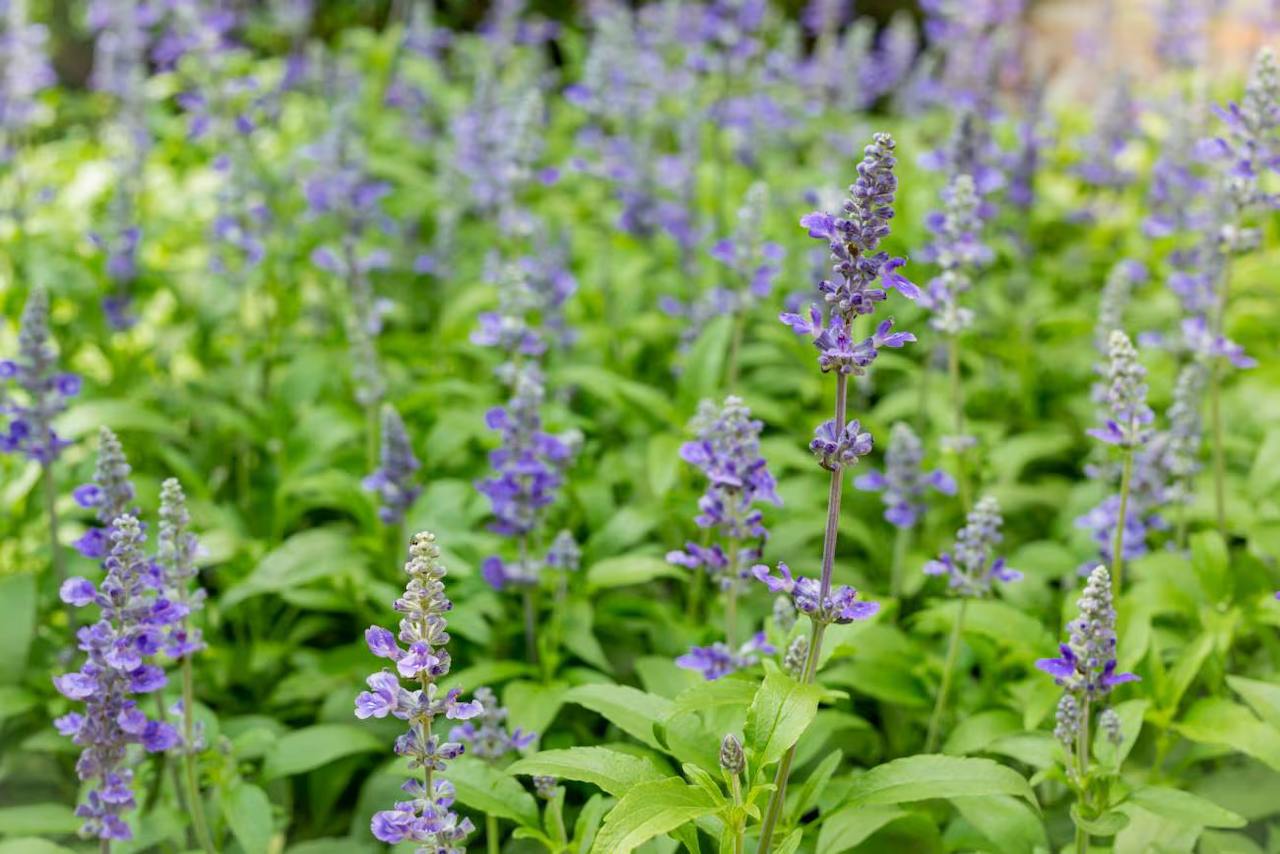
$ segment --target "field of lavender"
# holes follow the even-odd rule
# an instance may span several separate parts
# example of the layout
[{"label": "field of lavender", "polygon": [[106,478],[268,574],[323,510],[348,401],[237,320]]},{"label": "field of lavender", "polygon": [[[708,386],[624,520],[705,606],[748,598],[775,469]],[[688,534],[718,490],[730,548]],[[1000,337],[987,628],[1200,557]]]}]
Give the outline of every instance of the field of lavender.
[{"label": "field of lavender", "polygon": [[[425,1],[395,3],[375,22],[332,21],[345,3],[91,0],[75,25],[94,46],[88,80],[59,79],[51,63],[58,3],[0,2],[0,854],[96,852],[520,854],[946,852],[1280,853],[1280,176],[1280,66],[1265,45],[1280,27],[1237,2],[1153,0],[1142,49],[1101,8],[1080,39],[1094,77],[1086,93],[1065,84],[1033,42],[1034,2],[935,0],[879,20],[818,0],[796,17],[761,0],[594,1],[562,20],[501,0],[477,26],[452,26]],[[1248,55],[1224,56],[1220,32],[1253,34]]]}]

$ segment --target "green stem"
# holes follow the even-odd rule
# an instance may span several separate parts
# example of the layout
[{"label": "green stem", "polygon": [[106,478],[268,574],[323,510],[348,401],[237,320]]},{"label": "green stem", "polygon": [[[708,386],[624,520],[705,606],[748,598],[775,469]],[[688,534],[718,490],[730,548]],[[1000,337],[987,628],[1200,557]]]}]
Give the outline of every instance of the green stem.
[{"label": "green stem", "polygon": [[890,571],[890,587],[891,597],[896,600],[900,600],[902,596],[904,564],[911,531],[908,527],[897,527],[894,540],[892,561]]},{"label": "green stem", "polygon": [[[734,854],[745,854],[745,819],[740,814],[735,821],[734,834]],[[731,793],[735,806],[741,806],[742,800],[741,783],[739,773],[733,773],[730,782]]]},{"label": "green stem", "polygon": [[488,854],[500,854],[500,840],[498,834],[498,822],[497,817],[491,814],[486,814],[486,846]]},{"label": "green stem", "polygon": [[110,854],[110,841],[106,839],[101,839],[99,843],[99,850],[100,854]]},{"label": "green stem", "polygon": [[[65,565],[59,539],[59,523],[56,505],[57,492],[51,464],[46,463],[42,467],[42,473],[44,505],[48,521],[51,564],[59,591],[66,579]],[[74,607],[64,604],[70,634],[74,637],[76,623]]]},{"label": "green stem", "polygon": [[1125,523],[1132,475],[1133,461],[1133,448],[1125,448],[1120,489],[1120,500],[1113,542],[1112,567],[1113,587],[1118,597],[1122,589],[1121,582],[1123,566],[1123,554]]},{"label": "green stem", "polygon": [[741,582],[739,577],[740,565],[740,548],[736,538],[730,537],[727,544],[730,551],[730,560],[727,576],[731,585],[725,590],[725,641],[731,649],[736,648],[736,643],[739,587]]},{"label": "green stem", "polygon": [[958,334],[951,334],[948,339],[948,373],[954,417],[954,437],[956,442],[957,480],[963,509],[967,514],[972,507],[967,474],[966,459],[966,449],[964,445],[964,404],[961,378]]},{"label": "green stem", "polygon": [[[1088,771],[1090,706],[1089,697],[1085,693],[1083,701],[1080,730],[1077,734],[1076,755],[1079,790],[1081,799],[1085,798],[1086,784],[1085,779]],[[1090,842],[1088,832],[1077,823],[1075,838],[1075,844],[1076,854],[1087,854]],[[1077,806],[1082,809],[1088,805],[1082,803]]]},{"label": "green stem", "polygon": [[740,352],[745,332],[746,318],[745,313],[741,310],[735,313],[733,320],[733,328],[726,373],[726,386],[729,392],[735,391],[737,387],[739,374],[739,364]]},{"label": "green stem", "polygon": [[206,854],[217,854],[210,832],[205,814],[198,781],[197,760],[194,748],[194,684],[193,669],[190,654],[183,656],[181,668],[182,678],[182,699],[183,705],[182,716],[185,777],[188,807],[198,842]]},{"label": "green stem", "polygon": [[379,408],[377,403],[370,403],[366,408],[366,472],[372,472],[377,469],[379,460],[380,424]]},{"label": "green stem", "polygon": [[[1225,501],[1225,488],[1226,470],[1223,428],[1221,410],[1221,384],[1222,380],[1221,357],[1213,357],[1209,379],[1211,431],[1213,450],[1214,494],[1216,522],[1219,534],[1225,541],[1227,536]],[[1230,276],[1230,257],[1224,261],[1224,269],[1218,291],[1218,298],[1213,320],[1213,332],[1216,337],[1224,334]]]},{"label": "green stem", "polygon": [[942,678],[929,724],[924,751],[926,753],[932,753],[936,750],[941,723],[950,690],[962,635],[962,628],[969,597],[962,597],[950,635]]},{"label": "green stem", "polygon": [[[820,599],[825,599],[830,591],[838,529],[838,525],[843,483],[843,471],[838,464],[831,472],[826,521],[824,533]],[[774,780],[774,787],[762,823],[757,854],[767,854],[771,849],[772,841],[785,801],[787,783],[797,747],[793,744],[781,759]],[[816,675],[825,625],[813,619],[808,653],[801,681],[805,684],[811,683]],[[847,404],[847,375],[838,373],[836,377],[836,395],[834,419],[835,435],[841,435],[845,424]]]}]

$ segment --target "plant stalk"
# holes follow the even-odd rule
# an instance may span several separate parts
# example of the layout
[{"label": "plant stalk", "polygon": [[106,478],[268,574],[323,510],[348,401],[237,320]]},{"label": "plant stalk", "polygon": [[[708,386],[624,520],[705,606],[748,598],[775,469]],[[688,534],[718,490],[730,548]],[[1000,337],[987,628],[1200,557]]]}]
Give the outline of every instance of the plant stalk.
[{"label": "plant stalk", "polygon": [[[829,595],[834,564],[843,481],[843,470],[838,464],[831,472],[826,523],[824,534],[820,596],[823,600]],[[794,744],[782,757],[775,775],[773,790],[763,818],[757,854],[767,854],[771,849],[773,835],[777,827],[785,800],[787,782],[796,751]],[[811,683],[816,675],[825,624],[813,620],[808,653],[801,681],[806,684]],[[836,436],[841,435],[845,424],[847,404],[847,376],[837,372],[834,420]]]},{"label": "plant stalk", "polygon": [[[1216,523],[1219,534],[1225,542],[1227,536],[1227,529],[1225,503],[1225,488],[1226,470],[1223,427],[1221,409],[1222,360],[1221,356],[1213,358],[1209,378],[1210,414],[1213,451],[1214,494]],[[1217,302],[1212,324],[1215,337],[1224,335],[1230,280],[1230,257],[1224,260],[1224,268],[1217,295]]]},{"label": "plant stalk", "polygon": [[961,598],[958,611],[950,633],[942,678],[928,728],[924,751],[926,754],[934,752],[936,748],[943,714],[944,714],[952,682],[962,634],[963,623],[969,601],[967,596]]},{"label": "plant stalk", "polygon": [[910,537],[911,529],[897,526],[893,546],[893,553],[890,572],[890,592],[893,599],[900,600],[902,596],[904,564]]},{"label": "plant stalk", "polygon": [[[50,550],[50,560],[59,591],[66,579],[66,571],[59,538],[59,523],[56,505],[57,492],[51,464],[46,462],[42,467],[43,494],[48,523]],[[64,608],[67,617],[69,633],[74,638],[76,625],[75,610],[71,605],[65,603]]]},{"label": "plant stalk", "polygon": [[959,337],[956,332],[948,337],[948,373],[954,417],[954,437],[957,444],[955,450],[957,462],[957,482],[964,512],[968,513],[972,506],[967,474],[966,455],[967,449],[964,445],[964,431],[965,427],[963,391],[961,377],[959,351]]},{"label": "plant stalk", "polygon": [[208,854],[217,854],[209,829],[200,792],[194,745],[194,686],[193,669],[190,654],[183,656],[181,667],[182,677],[182,717],[185,773],[188,806],[197,839],[202,849]]},{"label": "plant stalk", "polygon": [[493,814],[486,814],[486,831],[485,835],[486,841],[486,847],[488,854],[500,854],[500,840],[498,834],[498,820]]},{"label": "plant stalk", "polygon": [[1124,562],[1123,558],[1124,536],[1129,496],[1131,485],[1133,462],[1133,448],[1125,448],[1120,489],[1120,498],[1116,525],[1113,542],[1112,567],[1113,586],[1118,596],[1122,588],[1121,581]]}]

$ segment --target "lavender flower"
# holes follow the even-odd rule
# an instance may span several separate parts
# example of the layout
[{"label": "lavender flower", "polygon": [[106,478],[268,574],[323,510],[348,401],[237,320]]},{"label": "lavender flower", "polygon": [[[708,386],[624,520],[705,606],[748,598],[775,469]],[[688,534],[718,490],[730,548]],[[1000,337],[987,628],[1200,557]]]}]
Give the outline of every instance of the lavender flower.
[{"label": "lavender flower", "polygon": [[[432,728],[437,717],[463,721],[485,714],[480,702],[461,702],[456,687],[441,695],[438,681],[450,671],[445,614],[453,607],[442,584],[446,572],[433,533],[425,532],[414,535],[405,571],[409,578],[403,596],[395,602],[394,609],[402,614],[398,636],[381,627],[371,625],[364,635],[373,655],[395,662],[396,670],[383,669],[366,679],[370,690],[362,693],[354,701],[357,719],[395,717],[408,723],[408,731],[396,739],[395,753],[408,758],[410,770],[421,770],[422,779],[409,779],[402,787],[410,798],[374,815],[370,827],[375,838],[390,845],[410,840],[442,854],[461,854],[465,849],[462,841],[475,829],[469,819],[460,819],[450,808],[454,799],[454,788],[442,775],[449,761],[466,750],[460,742],[444,741]],[[409,680],[421,686],[412,691],[402,687],[401,680]]]},{"label": "lavender flower", "polygon": [[760,655],[772,655],[776,650],[766,639],[764,631],[759,631],[735,651],[725,642],[717,642],[705,647],[692,647],[689,652],[677,658],[675,663],[680,667],[701,672],[705,680],[712,681],[753,665],[759,661]]},{"label": "lavender flower", "polygon": [[[1202,230],[1207,225],[1206,212],[1199,200],[1211,187],[1202,174],[1203,170],[1197,149],[1203,123],[1202,110],[1196,103],[1172,99],[1167,107],[1169,130],[1160,147],[1160,153],[1153,165],[1147,199],[1148,215],[1142,225],[1147,237],[1160,238],[1181,232]],[[1184,251],[1174,254],[1170,259],[1176,269],[1183,271],[1195,269],[1183,260],[1189,255]]]},{"label": "lavender flower", "polygon": [[414,474],[421,466],[414,453],[402,419],[396,409],[389,404],[384,404],[382,411],[380,466],[362,482],[366,490],[377,493],[380,499],[379,518],[387,525],[398,524],[421,492],[421,488],[413,483]]},{"label": "lavender flower", "polygon": [[[168,478],[161,485],[156,563],[162,575],[164,587],[164,595],[172,605],[178,621],[171,627],[166,639],[165,653],[173,659],[184,659],[205,648],[201,630],[190,625],[190,614],[203,607],[207,592],[199,586],[196,559],[200,549],[197,537],[190,529],[190,518],[183,489],[176,478]],[[195,746],[188,744],[189,750]]]},{"label": "lavender flower", "polygon": [[0,389],[0,414],[8,416],[7,433],[0,434],[0,453],[20,453],[43,466],[49,466],[69,443],[57,435],[53,426],[54,419],[66,409],[68,399],[80,393],[81,381],[77,375],[57,372],[57,353],[48,326],[48,299],[45,291],[38,288],[30,293],[23,311],[18,341],[18,356],[16,360],[0,360],[0,380],[12,381],[26,398],[21,401]]},{"label": "lavender flower", "polygon": [[804,635],[797,635],[792,641],[784,654],[783,663],[784,670],[797,680],[801,678],[807,661],[809,645],[808,637]]},{"label": "lavender flower", "polygon": [[884,518],[898,528],[908,529],[913,527],[925,509],[924,496],[929,489],[948,495],[954,495],[957,487],[953,478],[941,470],[922,472],[923,447],[919,439],[906,422],[897,422],[892,426],[889,445],[885,459],[885,472],[871,469],[855,480],[855,486],[860,490],[881,492],[885,507]]},{"label": "lavender flower", "polygon": [[1219,220],[1219,239],[1225,252],[1234,253],[1245,251],[1257,244],[1260,236],[1256,229],[1245,228],[1241,220],[1251,212],[1276,209],[1280,204],[1280,197],[1266,192],[1260,183],[1264,174],[1280,172],[1280,69],[1271,50],[1264,47],[1257,56],[1242,101],[1215,111],[1225,124],[1225,133],[1210,144],[1209,153],[1215,156],[1222,168],[1220,193],[1229,209],[1226,216]]},{"label": "lavender flower", "polygon": [[1094,131],[1079,144],[1083,157],[1073,170],[1083,182],[1096,188],[1107,189],[1119,189],[1131,184],[1135,177],[1132,171],[1123,167],[1119,161],[1136,132],[1136,109],[1127,77],[1121,76],[1106,89],[1104,96],[1099,102]]},{"label": "lavender flower", "polygon": [[1208,5],[1202,0],[1162,0],[1157,18],[1156,54],[1168,67],[1182,71],[1194,69],[1202,59],[1209,22]]},{"label": "lavender flower", "polygon": [[793,576],[787,564],[779,562],[777,566],[777,575],[772,574],[768,566],[759,564],[751,568],[752,575],[775,593],[782,592],[790,595],[797,610],[806,614],[817,624],[844,624],[872,617],[879,611],[880,603],[857,600],[857,589],[847,585],[842,585],[823,596],[820,581],[808,577]]},{"label": "lavender flower", "polygon": [[119,440],[109,428],[102,426],[99,431],[99,448],[93,481],[76,488],[72,494],[80,507],[96,509],[96,516],[102,526],[89,529],[74,545],[85,558],[98,559],[106,555],[109,544],[109,532],[115,519],[130,511],[130,504],[136,495],[129,477],[131,469]]},{"label": "lavender flower", "polygon": [[79,648],[88,654],[80,670],[53,678],[55,686],[68,699],[85,702],[85,713],[72,712],[55,720],[56,729],[84,748],[76,765],[78,777],[89,784],[85,801],[75,812],[84,819],[83,834],[105,840],[127,840],[133,836],[122,814],[135,806],[132,788],[133,770],[126,765],[128,745],[136,743],[149,752],[164,751],[178,744],[178,733],[168,724],[147,717],[132,696],[156,692],[166,685],[164,670],[146,661],[164,647],[164,629],[182,616],[182,610],[158,593],[150,562],[143,553],[144,533],[136,518],[123,514],[112,522],[111,551],[105,563],[106,576],[97,588],[85,578],[69,578],[59,591],[63,601],[77,608],[96,603],[102,611],[98,621],[77,631]]},{"label": "lavender flower", "polygon": [[1060,646],[1061,657],[1037,660],[1036,667],[1054,677],[1056,683],[1075,696],[1078,704],[1102,700],[1116,685],[1139,680],[1133,673],[1117,672],[1116,650],[1117,642],[1115,627],[1116,615],[1112,602],[1111,578],[1105,567],[1099,566],[1092,571],[1078,604],[1080,617],[1068,624],[1069,642]]},{"label": "lavender flower", "polygon": [[1173,482],[1169,496],[1173,501],[1186,502],[1192,499],[1191,481],[1201,468],[1199,457],[1202,440],[1202,425],[1200,411],[1204,390],[1207,383],[1207,370],[1203,364],[1191,361],[1182,368],[1175,383],[1172,402],[1167,412],[1168,426],[1168,440],[1165,451],[1165,463]]},{"label": "lavender flower", "polygon": [[1021,580],[1022,573],[1007,566],[1003,557],[994,557],[993,550],[1003,539],[1000,529],[1003,521],[998,503],[992,496],[982,498],[968,514],[966,525],[957,532],[954,554],[942,553],[937,560],[925,564],[924,573],[931,575],[948,575],[951,589],[963,596],[980,598],[989,595],[996,581],[1008,583]]},{"label": "lavender flower", "polygon": [[1111,335],[1114,331],[1124,331],[1123,316],[1131,300],[1134,287],[1146,281],[1147,275],[1147,268],[1140,262],[1129,259],[1125,259],[1116,263],[1111,269],[1105,281],[1100,298],[1097,318],[1094,335],[1095,346],[1105,355],[1109,354]]},{"label": "lavender flower", "polygon": [[972,270],[990,261],[993,252],[981,242],[982,221],[979,215],[979,200],[973,179],[969,174],[961,174],[953,178],[944,195],[946,211],[931,218],[930,224],[938,237],[927,254],[940,268],[940,274],[931,280],[919,303],[934,313],[930,323],[935,329],[949,335],[957,335],[973,323],[973,311],[960,305],[960,296],[972,288]]},{"label": "lavender flower", "polygon": [[721,408],[704,400],[692,425],[697,435],[696,439],[681,446],[680,457],[700,470],[707,479],[706,490],[698,502],[699,513],[694,519],[698,526],[715,532],[724,542],[703,546],[690,542],[682,549],[667,554],[668,562],[692,569],[703,569],[725,590],[735,589],[749,562],[759,558],[767,533],[758,503],[782,504],[765,460],[760,456],[759,439],[762,423],[751,418],[750,410],[739,397],[728,396]]},{"label": "lavender flower", "polygon": [[1146,426],[1153,421],[1154,416],[1146,402],[1146,372],[1138,359],[1138,354],[1127,336],[1119,330],[1112,330],[1108,341],[1109,361],[1106,401],[1109,411],[1104,418],[1104,427],[1087,430],[1088,434],[1106,443],[1129,449],[1142,445],[1150,438],[1150,431]]},{"label": "lavender flower", "polygon": [[576,572],[580,569],[581,557],[581,550],[572,533],[567,530],[562,530],[557,534],[547,552],[546,563],[549,567],[568,573]]},{"label": "lavender flower", "polygon": [[483,710],[475,723],[468,721],[451,729],[449,740],[461,743],[468,752],[491,763],[497,762],[509,754],[525,750],[536,738],[536,734],[517,728],[511,731],[506,724],[508,710],[500,705],[492,691],[486,687],[479,687],[473,692],[474,704],[478,704]]},{"label": "lavender flower", "polygon": [[0,28],[0,132],[0,163],[8,163],[17,141],[38,118],[38,100],[40,93],[56,83],[56,76],[46,54],[48,32],[44,25],[29,23],[27,0],[7,0],[4,9],[4,19]]}]

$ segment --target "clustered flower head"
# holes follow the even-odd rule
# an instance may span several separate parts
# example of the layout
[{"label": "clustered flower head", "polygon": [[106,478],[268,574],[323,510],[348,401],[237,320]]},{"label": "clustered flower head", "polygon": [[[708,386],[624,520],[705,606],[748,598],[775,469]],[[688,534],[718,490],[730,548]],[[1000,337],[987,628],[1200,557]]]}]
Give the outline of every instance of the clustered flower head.
[{"label": "clustered flower head", "polygon": [[58,372],[57,352],[49,331],[49,308],[46,291],[38,288],[30,292],[22,315],[18,343],[18,357],[13,360],[0,360],[0,381],[11,381],[23,395],[21,400],[0,385],[0,414],[8,418],[7,431],[0,434],[0,452],[20,453],[42,465],[50,465],[69,443],[56,434],[53,420],[66,409],[68,399],[80,393],[81,381],[78,375]]},{"label": "clustered flower head", "polygon": [[99,432],[99,451],[92,482],[77,487],[73,492],[74,499],[81,507],[94,509],[101,526],[90,528],[74,545],[83,556],[93,559],[103,558],[109,548],[109,530],[114,519],[128,512],[136,494],[130,478],[131,469],[119,440],[109,428],[102,426]]},{"label": "clustered flower head", "polygon": [[897,422],[892,426],[888,449],[885,456],[885,471],[871,469],[855,480],[855,486],[860,490],[881,492],[885,507],[884,518],[896,527],[906,529],[913,528],[926,507],[922,499],[930,488],[946,496],[955,494],[957,486],[953,478],[942,470],[922,471],[923,446],[911,427],[904,422]]},{"label": "clustered flower head", "polygon": [[122,814],[135,806],[132,769],[127,766],[129,744],[138,744],[148,752],[166,751],[180,743],[177,731],[166,723],[148,718],[133,696],[158,692],[167,682],[163,669],[147,661],[163,649],[169,651],[170,628],[185,618],[187,607],[166,597],[162,578],[142,551],[145,539],[141,524],[131,515],[121,515],[112,521],[110,553],[105,561],[106,576],[98,586],[83,578],[69,578],[59,591],[63,601],[75,607],[99,606],[100,619],[77,630],[78,647],[88,655],[80,670],[54,677],[54,685],[63,696],[86,705],[83,713],[73,712],[56,719],[55,727],[84,749],[76,765],[79,778],[89,784],[86,799],[75,811],[84,820],[84,835],[110,840],[128,840],[132,834]]},{"label": "clustered flower head", "polygon": [[48,32],[46,26],[28,21],[26,0],[9,0],[0,8],[4,17],[0,21],[0,163],[8,162],[16,138],[36,121],[38,114],[37,99],[41,92],[56,83],[56,75],[47,55]]},{"label": "clustered flower head", "polygon": [[1256,58],[1242,101],[1216,111],[1226,126],[1226,133],[1212,141],[1209,147],[1224,168],[1222,190],[1231,208],[1229,214],[1218,223],[1220,244],[1226,252],[1242,252],[1255,245],[1260,237],[1256,229],[1245,229],[1240,221],[1243,215],[1255,211],[1272,210],[1280,205],[1280,197],[1265,191],[1260,182],[1266,174],[1280,171],[1280,73],[1273,51],[1264,47]]},{"label": "clustered flower head", "polygon": [[1075,167],[1075,172],[1084,183],[1099,188],[1122,188],[1133,182],[1135,174],[1121,164],[1120,159],[1139,126],[1134,120],[1136,111],[1128,79],[1122,76],[1106,90],[1106,96],[1099,102],[1094,131],[1081,142],[1082,159]]},{"label": "clustered flower head", "polygon": [[205,648],[201,630],[190,625],[190,614],[203,607],[207,592],[195,582],[198,574],[196,560],[200,547],[196,535],[190,531],[190,517],[186,504],[186,497],[179,481],[169,477],[161,485],[156,564],[164,581],[164,595],[183,611],[181,618],[170,627],[165,650],[171,658],[180,658],[191,655]]},{"label": "clustered flower head", "polygon": [[385,524],[395,524],[402,520],[406,511],[422,491],[413,481],[414,474],[421,466],[414,453],[402,418],[393,406],[386,404],[382,409],[380,465],[375,471],[364,479],[363,485],[366,490],[377,493],[380,500],[379,517]]},{"label": "clustered flower head", "polygon": [[1096,708],[1116,685],[1139,680],[1135,674],[1117,671],[1116,613],[1113,606],[1110,575],[1104,566],[1098,566],[1091,573],[1078,603],[1080,617],[1068,624],[1069,642],[1060,646],[1060,657],[1037,660],[1036,667],[1053,677],[1073,700],[1064,700],[1059,704],[1055,733],[1064,744],[1072,745],[1083,723],[1083,715],[1090,708]]},{"label": "clustered flower head", "polygon": [[461,743],[469,753],[490,762],[495,762],[512,753],[524,750],[536,740],[536,733],[526,731],[520,728],[510,730],[507,725],[508,710],[500,704],[492,691],[487,687],[481,686],[473,692],[474,703],[479,704],[484,711],[474,721],[467,721],[451,730],[449,736],[450,740]]},{"label": "clustered flower head", "polygon": [[[453,606],[446,594],[443,581],[446,573],[433,533],[425,532],[414,535],[405,571],[409,578],[403,595],[393,605],[402,616],[397,635],[379,626],[370,626],[364,635],[370,652],[395,664],[395,671],[385,668],[366,679],[369,690],[361,693],[355,700],[355,716],[360,719],[394,717],[406,722],[410,728],[395,741],[395,753],[409,759],[409,769],[422,771],[422,779],[410,779],[401,787],[410,798],[375,814],[370,825],[374,838],[394,845],[407,840],[422,844],[424,850],[446,854],[465,851],[464,840],[474,829],[469,819],[461,819],[451,810],[455,788],[441,776],[449,761],[464,753],[463,744],[444,740],[431,727],[437,717],[464,721],[485,714],[480,702],[461,702],[456,687],[441,695],[438,681],[450,671],[450,657],[445,647],[449,640],[445,615]],[[420,687],[408,691],[400,680],[409,680]]]},{"label": "clustered flower head", "polygon": [[1151,437],[1148,426],[1155,416],[1147,404],[1146,371],[1138,359],[1138,354],[1127,335],[1121,331],[1113,329],[1108,340],[1109,363],[1106,402],[1108,408],[1103,427],[1089,429],[1088,434],[1105,443],[1131,449],[1143,444]]},{"label": "clustered flower head", "polygon": [[942,553],[937,560],[928,562],[923,569],[927,575],[948,575],[951,588],[960,595],[978,597],[989,595],[995,582],[1013,582],[1022,579],[1022,573],[1007,566],[1004,558],[994,556],[994,549],[1003,539],[1000,529],[1003,521],[998,503],[994,497],[984,496],[967,515],[966,525],[957,532],[954,553]]},{"label": "clustered flower head", "polygon": [[702,568],[726,590],[734,585],[749,562],[758,559],[767,533],[758,503],[781,504],[773,477],[760,453],[759,437],[763,424],[752,418],[749,408],[737,396],[728,396],[721,408],[708,401],[703,401],[692,424],[697,438],[680,446],[680,457],[700,470],[707,479],[706,490],[699,500],[695,522],[701,528],[715,530],[726,542],[705,546],[690,542],[681,550],[672,551],[666,556],[669,562],[692,569]]},{"label": "clustered flower head", "polygon": [[891,136],[881,133],[874,137],[858,167],[858,175],[843,206],[843,217],[816,211],[801,218],[811,237],[828,242],[833,264],[833,278],[823,280],[818,287],[829,308],[827,322],[816,305],[807,316],[784,312],[779,318],[798,334],[813,336],[822,370],[861,375],[883,347],[896,348],[916,339],[909,333],[892,333],[892,319],[879,324],[874,335],[856,344],[852,338],[852,319],[857,316],[873,313],[878,303],[886,299],[888,289],[894,289],[914,300],[920,291],[897,271],[906,262],[879,249],[880,242],[889,234],[896,188],[894,142]]},{"label": "clustered flower head", "polygon": [[929,282],[919,302],[934,314],[930,322],[935,329],[950,335],[957,334],[972,325],[973,311],[960,305],[960,296],[973,288],[972,272],[975,268],[988,262],[992,255],[991,249],[981,242],[982,220],[979,214],[980,201],[973,178],[967,174],[958,174],[944,191],[945,211],[930,218],[930,225],[936,235],[935,243],[929,248],[928,257],[940,266],[940,273]]},{"label": "clustered flower head", "polygon": [[819,580],[801,576],[794,576],[786,563],[778,562],[776,576],[771,572],[768,566],[759,564],[752,568],[752,575],[767,586],[771,592],[789,594],[796,609],[810,617],[816,624],[845,624],[874,616],[880,609],[879,603],[857,599],[857,589],[847,585],[842,585],[824,595]]},{"label": "clustered flower head", "polygon": [[1130,302],[1134,288],[1147,280],[1147,267],[1140,262],[1125,258],[1113,266],[1107,275],[1100,298],[1094,337],[1095,344],[1104,355],[1109,353],[1110,339],[1112,331],[1124,329],[1123,316]]},{"label": "clustered flower head", "polygon": [[1167,412],[1168,428],[1164,462],[1173,481],[1170,498],[1176,501],[1188,501],[1192,498],[1191,481],[1200,469],[1200,451],[1202,440],[1202,423],[1200,413],[1200,404],[1207,381],[1207,368],[1200,362],[1190,362],[1181,369],[1175,382],[1172,402]]},{"label": "clustered flower head", "polygon": [[777,649],[766,640],[765,632],[761,631],[755,634],[735,651],[725,642],[716,642],[706,647],[693,647],[685,654],[677,658],[674,662],[680,667],[701,672],[705,680],[712,681],[758,663],[760,656],[773,654]]},{"label": "clustered flower head", "polygon": [[547,552],[546,563],[549,567],[568,573],[576,572],[580,569],[581,559],[581,548],[571,532],[567,530],[561,530],[553,540]]}]

